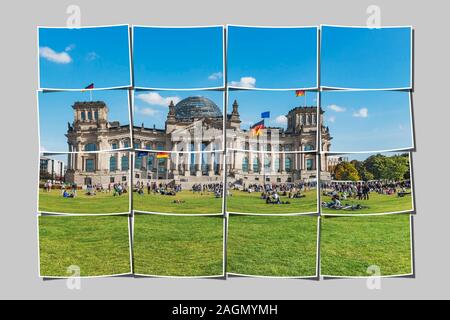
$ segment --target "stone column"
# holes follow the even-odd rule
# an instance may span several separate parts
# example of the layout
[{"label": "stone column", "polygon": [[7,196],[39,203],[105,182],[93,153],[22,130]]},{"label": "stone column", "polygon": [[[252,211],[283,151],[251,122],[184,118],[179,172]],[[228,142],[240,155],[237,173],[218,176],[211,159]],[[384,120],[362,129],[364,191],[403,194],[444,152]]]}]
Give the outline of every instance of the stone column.
[{"label": "stone column", "polygon": [[179,154],[177,152],[177,146],[176,142],[172,142],[172,153],[170,158],[173,159],[173,158],[175,159],[174,163],[175,167],[173,171],[174,176],[175,175],[178,175],[179,156]]},{"label": "stone column", "polygon": [[280,156],[280,170],[283,175],[285,172],[285,154],[281,153]]},{"label": "stone column", "polygon": [[214,167],[214,163],[215,153],[213,152],[214,150],[214,143],[212,142],[210,142],[208,148],[210,152],[208,155],[208,158],[207,158],[209,162],[209,169],[208,176],[214,176],[215,172]]},{"label": "stone column", "polygon": [[253,173],[253,164],[254,166],[253,159],[254,161],[253,157],[253,153],[251,152],[249,152],[247,153],[249,166],[248,171],[249,173]]}]

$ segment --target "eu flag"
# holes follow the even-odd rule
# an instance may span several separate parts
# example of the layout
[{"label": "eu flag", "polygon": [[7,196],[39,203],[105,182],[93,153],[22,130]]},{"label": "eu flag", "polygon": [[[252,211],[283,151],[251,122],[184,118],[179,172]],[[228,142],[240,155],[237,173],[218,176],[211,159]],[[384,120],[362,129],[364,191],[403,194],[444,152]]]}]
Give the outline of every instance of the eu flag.
[{"label": "eu flag", "polygon": [[266,111],[266,112],[261,113],[261,118],[264,118],[262,119],[266,118],[270,118],[270,111]]}]

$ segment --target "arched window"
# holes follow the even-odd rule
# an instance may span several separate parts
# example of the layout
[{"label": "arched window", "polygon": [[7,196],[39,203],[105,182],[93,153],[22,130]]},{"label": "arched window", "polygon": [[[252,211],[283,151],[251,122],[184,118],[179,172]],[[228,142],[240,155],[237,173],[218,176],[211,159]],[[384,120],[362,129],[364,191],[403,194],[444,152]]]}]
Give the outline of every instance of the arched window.
[{"label": "arched window", "polygon": [[151,150],[152,148],[151,144],[149,143],[148,142],[145,146],[146,150]]},{"label": "arched window", "polygon": [[81,120],[84,121],[86,120],[86,115],[84,111],[82,111],[81,114]]},{"label": "arched window", "polygon": [[88,143],[90,144],[86,144],[85,147],[85,151],[97,151],[97,145],[93,143]]},{"label": "arched window", "polygon": [[314,168],[314,160],[312,159],[308,159],[307,158],[306,163],[307,170],[313,170]]},{"label": "arched window", "polygon": [[271,166],[271,162],[269,158],[269,157],[266,156],[264,159],[264,170],[266,171],[270,171]]},{"label": "arched window", "polygon": [[93,120],[92,113],[93,112],[88,112],[88,120],[91,121]]},{"label": "arched window", "polygon": [[315,147],[313,145],[309,144],[307,145],[306,145],[304,150],[307,151],[311,151],[315,150]]},{"label": "arched window", "polygon": [[86,159],[85,166],[86,172],[94,172],[95,170],[95,160],[93,159]]},{"label": "arched window", "polygon": [[153,169],[154,161],[154,157],[153,155],[149,155],[147,161],[147,166],[148,170],[152,171],[151,170]]},{"label": "arched window", "polygon": [[135,169],[140,170],[141,170],[143,161],[143,156],[141,155],[136,154],[135,161]]},{"label": "arched window", "polygon": [[122,171],[126,171],[129,170],[129,160],[128,156],[124,155],[123,157],[122,155],[121,162],[121,167]]},{"label": "arched window", "polygon": [[253,171],[256,172],[260,172],[260,165],[259,160],[256,156],[253,161]]},{"label": "arched window", "polygon": [[117,170],[117,158],[115,156],[111,156],[110,159],[110,171],[112,172]]},{"label": "arched window", "polygon": [[129,148],[130,146],[130,142],[127,140],[126,140],[123,142],[124,148]]},{"label": "arched window", "polygon": [[94,114],[94,118],[97,122],[98,121],[99,115],[98,111],[95,111]]},{"label": "arched window", "polygon": [[288,157],[286,157],[285,162],[285,168],[286,172],[291,172],[292,170],[292,159]]},{"label": "arched window", "polygon": [[280,171],[280,158],[277,158],[273,161],[275,161],[275,171],[278,172]]},{"label": "arched window", "polygon": [[242,165],[242,171],[244,172],[248,172],[249,168],[249,161],[247,157],[246,156],[243,160]]},{"label": "arched window", "polygon": [[113,150],[118,149],[118,144],[115,142],[111,144],[111,146]]}]

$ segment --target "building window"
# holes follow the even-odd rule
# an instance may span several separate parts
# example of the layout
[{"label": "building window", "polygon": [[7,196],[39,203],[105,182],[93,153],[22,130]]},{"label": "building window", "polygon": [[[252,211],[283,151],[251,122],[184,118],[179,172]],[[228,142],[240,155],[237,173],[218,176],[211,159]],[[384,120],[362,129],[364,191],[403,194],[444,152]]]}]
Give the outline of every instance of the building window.
[{"label": "building window", "polygon": [[305,151],[313,151],[315,149],[313,145],[309,144],[305,146]]},{"label": "building window", "polygon": [[127,176],[122,176],[122,182],[126,182],[127,180]]},{"label": "building window", "polygon": [[140,170],[141,170],[143,162],[143,157],[139,155],[137,155],[135,161],[135,169]]},{"label": "building window", "polygon": [[86,115],[84,111],[82,111],[81,114],[81,120],[84,121],[86,120]]},{"label": "building window", "polygon": [[313,170],[314,168],[314,160],[312,159],[308,159],[307,158],[306,163],[307,170]]},{"label": "building window", "polygon": [[123,144],[124,144],[124,148],[129,148],[130,146],[130,142],[128,141],[124,141]]},{"label": "building window", "polygon": [[95,160],[93,159],[86,159],[85,165],[86,169],[86,172],[94,172],[95,170]]},{"label": "building window", "polygon": [[134,148],[136,149],[140,149],[140,143],[139,142],[135,142],[134,144]]},{"label": "building window", "polygon": [[275,161],[275,171],[278,172],[280,171],[280,158],[277,158],[273,161]]},{"label": "building window", "polygon": [[92,116],[92,112],[88,112],[88,120],[91,121],[93,120]]},{"label": "building window", "polygon": [[123,157],[122,155],[121,161],[121,165],[122,171],[130,170],[129,169],[129,157],[124,155]]},{"label": "building window", "polygon": [[292,170],[292,159],[290,158],[286,158],[285,161],[285,168],[286,172],[291,172]]},{"label": "building window", "polygon": [[248,172],[249,168],[249,162],[247,157],[246,156],[243,160],[242,165],[242,171],[244,172]]},{"label": "building window", "polygon": [[86,144],[85,147],[85,151],[97,151],[97,147],[96,144],[92,143],[88,143],[90,144]]},{"label": "building window", "polygon": [[152,170],[154,165],[154,157],[153,155],[149,155],[147,161],[147,168],[150,170]]},{"label": "building window", "polygon": [[113,150],[118,149],[118,144],[116,143],[112,143],[111,146]]},{"label": "building window", "polygon": [[94,117],[95,121],[98,121],[99,115],[98,111],[95,111],[94,113]]},{"label": "building window", "polygon": [[270,157],[265,157],[264,162],[264,167],[265,171],[270,171],[271,163],[270,159],[268,158]]},{"label": "building window", "polygon": [[148,150],[151,150],[152,148],[150,143],[147,143],[145,147],[147,151]]},{"label": "building window", "polygon": [[115,156],[111,156],[110,159],[110,171],[112,172],[117,170],[117,160]]},{"label": "building window", "polygon": [[115,183],[115,178],[114,177],[110,177],[110,183]]},{"label": "building window", "polygon": [[253,170],[254,172],[258,172],[260,171],[260,167],[259,160],[256,156],[253,161]]},{"label": "building window", "polygon": [[158,144],[157,146],[157,150],[162,151],[164,150],[164,145],[162,144]]}]

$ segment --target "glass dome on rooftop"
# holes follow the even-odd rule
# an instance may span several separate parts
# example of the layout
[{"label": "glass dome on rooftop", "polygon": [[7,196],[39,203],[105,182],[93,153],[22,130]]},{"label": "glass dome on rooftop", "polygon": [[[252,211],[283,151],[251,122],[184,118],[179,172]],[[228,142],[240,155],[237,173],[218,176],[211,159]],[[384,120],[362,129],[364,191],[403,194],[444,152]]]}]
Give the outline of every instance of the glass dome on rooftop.
[{"label": "glass dome on rooftop", "polygon": [[207,118],[217,118],[222,117],[222,112],[218,106],[211,100],[207,98],[200,96],[195,96],[193,97],[189,97],[182,100],[175,105],[175,115],[176,119],[184,119]]}]

